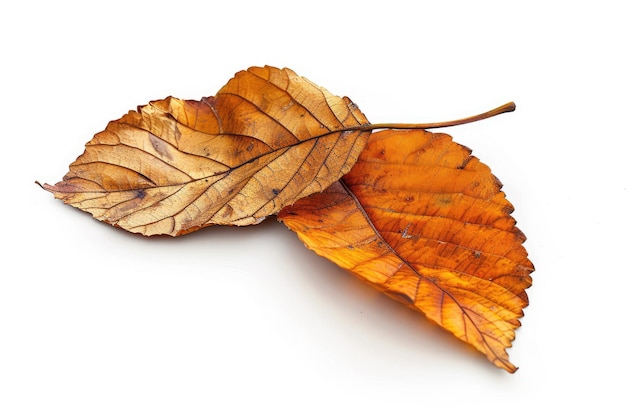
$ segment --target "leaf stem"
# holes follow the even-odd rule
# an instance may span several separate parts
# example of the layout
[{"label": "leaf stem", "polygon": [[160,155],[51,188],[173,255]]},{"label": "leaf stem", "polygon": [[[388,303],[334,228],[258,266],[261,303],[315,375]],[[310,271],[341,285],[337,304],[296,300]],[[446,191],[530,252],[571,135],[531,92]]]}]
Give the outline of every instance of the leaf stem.
[{"label": "leaf stem", "polygon": [[428,129],[448,127],[460,125],[474,122],[490,118],[503,113],[515,111],[516,106],[514,102],[510,102],[481,114],[456,120],[443,122],[425,123],[414,124],[392,123],[369,124],[365,125],[348,128],[341,130],[348,130],[369,131],[377,129]]}]

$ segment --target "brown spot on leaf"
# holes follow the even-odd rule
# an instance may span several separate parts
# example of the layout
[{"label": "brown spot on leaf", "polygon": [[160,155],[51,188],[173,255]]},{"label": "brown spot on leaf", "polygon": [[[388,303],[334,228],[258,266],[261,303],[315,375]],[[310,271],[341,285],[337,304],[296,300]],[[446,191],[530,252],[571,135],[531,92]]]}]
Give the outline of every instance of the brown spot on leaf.
[{"label": "brown spot on leaf", "polygon": [[150,141],[154,150],[164,159],[172,160],[172,157],[168,149],[168,145],[165,141],[151,133],[149,134]]}]

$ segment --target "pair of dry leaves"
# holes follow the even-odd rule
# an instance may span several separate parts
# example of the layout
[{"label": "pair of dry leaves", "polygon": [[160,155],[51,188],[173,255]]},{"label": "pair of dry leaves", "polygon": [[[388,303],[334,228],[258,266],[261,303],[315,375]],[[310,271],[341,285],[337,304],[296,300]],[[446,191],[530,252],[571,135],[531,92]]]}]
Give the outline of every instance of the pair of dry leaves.
[{"label": "pair of dry leaves", "polygon": [[[386,294],[420,312],[484,354],[496,366],[515,372],[507,353],[528,301],[525,291],[531,284],[532,265],[522,244],[526,239],[511,216],[513,209],[489,168],[470,154],[470,150],[452,141],[450,136],[419,129],[398,130],[399,125],[372,125],[349,99],[337,97],[290,70],[265,67],[238,72],[215,96],[196,101],[171,98],[155,101],[112,122],[86,145],[86,150],[73,164],[61,183],[42,186],[66,203],[92,214],[95,218],[135,233],[181,235],[209,225],[252,225],[274,214],[299,236],[307,247],[353,273]],[[515,108],[508,106],[477,117],[482,118]]]}]

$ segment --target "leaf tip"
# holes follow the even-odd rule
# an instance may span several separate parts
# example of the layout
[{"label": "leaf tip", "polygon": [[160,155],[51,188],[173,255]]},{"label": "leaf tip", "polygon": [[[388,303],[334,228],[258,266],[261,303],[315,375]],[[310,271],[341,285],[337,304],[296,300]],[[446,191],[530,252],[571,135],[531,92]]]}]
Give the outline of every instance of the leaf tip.
[{"label": "leaf tip", "polygon": [[50,192],[54,194],[55,190],[55,186],[53,186],[47,183],[43,183],[43,184],[37,180],[35,180],[35,184],[39,186],[42,189],[46,191]]},{"label": "leaf tip", "polygon": [[496,363],[496,366],[500,367],[509,373],[512,374],[516,373],[519,368],[520,367],[518,367],[507,361],[505,363],[503,360],[502,365]]},{"label": "leaf tip", "polygon": [[55,187],[49,184],[45,183],[40,183],[37,179],[35,182],[36,186],[37,185],[42,189],[46,191],[54,193],[54,189]]}]

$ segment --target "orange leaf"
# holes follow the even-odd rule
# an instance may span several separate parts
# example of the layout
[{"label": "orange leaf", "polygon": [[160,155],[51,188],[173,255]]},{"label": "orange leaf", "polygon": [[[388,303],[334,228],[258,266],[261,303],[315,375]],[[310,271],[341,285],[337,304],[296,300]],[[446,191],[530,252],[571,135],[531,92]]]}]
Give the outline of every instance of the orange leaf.
[{"label": "orange leaf", "polygon": [[69,172],[60,183],[42,186],[68,204],[90,213],[98,219],[133,232],[149,235],[161,234],[180,235],[212,224],[245,225],[257,223],[300,198],[323,190],[350,170],[369,135],[369,131],[345,131],[346,127],[360,126],[367,123],[366,118],[349,99],[335,96],[289,70],[264,67],[239,72],[215,96],[196,101],[171,98],[152,102],[112,122],[86,145],[86,150],[70,167]]},{"label": "orange leaf", "polygon": [[522,244],[525,238],[510,214],[514,209],[500,190],[502,185],[491,173],[488,167],[471,155],[468,149],[453,142],[450,136],[421,130],[386,130],[373,133],[353,169],[340,180],[321,193],[309,196],[282,210],[278,216],[309,248],[355,274],[389,296],[423,313],[430,319],[482,352],[495,365],[513,373],[517,369],[509,362],[506,348],[510,347],[528,301],[525,291],[531,284],[532,265]]}]

